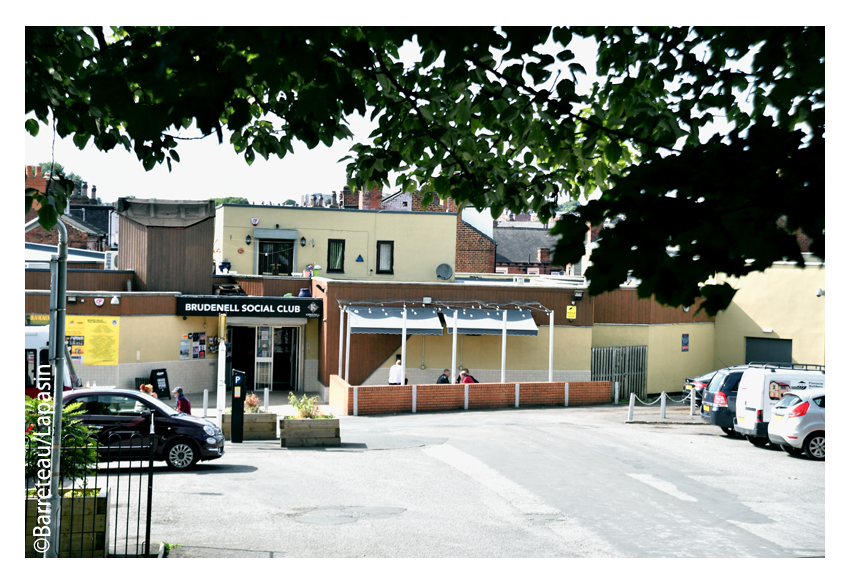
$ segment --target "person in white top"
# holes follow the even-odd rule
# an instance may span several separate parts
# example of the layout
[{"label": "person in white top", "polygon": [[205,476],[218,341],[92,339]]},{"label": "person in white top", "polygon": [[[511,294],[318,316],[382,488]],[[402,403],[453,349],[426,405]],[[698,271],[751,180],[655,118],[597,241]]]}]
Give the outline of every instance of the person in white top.
[{"label": "person in white top", "polygon": [[395,364],[390,368],[388,384],[391,385],[401,385],[404,378],[404,375],[401,363],[401,359],[397,355],[397,360]]}]

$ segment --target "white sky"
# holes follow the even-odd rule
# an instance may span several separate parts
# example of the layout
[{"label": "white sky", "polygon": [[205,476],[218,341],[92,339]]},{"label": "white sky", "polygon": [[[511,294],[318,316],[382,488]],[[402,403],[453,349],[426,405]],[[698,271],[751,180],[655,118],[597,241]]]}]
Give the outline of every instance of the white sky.
[{"label": "white sky", "polygon": [[[26,165],[33,165],[52,160],[62,164],[67,172],[74,172],[88,182],[90,195],[92,186],[97,186],[97,195],[103,202],[111,202],[123,197],[197,200],[233,196],[244,197],[253,203],[282,203],[288,199],[299,201],[302,194],[341,192],[345,182],[345,162],[337,162],[349,153],[350,147],[357,141],[365,142],[377,123],[356,115],[349,118],[350,128],[356,138],[335,142],[330,148],[320,144],[311,151],[301,143],[294,143],[294,152],[281,159],[273,155],[266,161],[259,155],[249,167],[241,154],[236,154],[229,142],[229,135],[226,131],[221,145],[214,135],[201,140],[180,141],[177,148],[181,162],[172,164],[172,172],[164,163],[147,172],[132,152],[127,152],[121,145],[108,152],[101,152],[90,143],[84,150],[79,150],[70,139],[53,138],[52,127],[41,125],[38,136],[32,137],[27,133],[25,139]],[[595,46],[590,40],[572,47],[591,77],[594,71]],[[180,134],[187,137],[200,136],[199,132],[190,129]],[[586,79],[579,86],[579,91],[588,90],[591,81]],[[396,192],[394,187],[384,193]]]}]

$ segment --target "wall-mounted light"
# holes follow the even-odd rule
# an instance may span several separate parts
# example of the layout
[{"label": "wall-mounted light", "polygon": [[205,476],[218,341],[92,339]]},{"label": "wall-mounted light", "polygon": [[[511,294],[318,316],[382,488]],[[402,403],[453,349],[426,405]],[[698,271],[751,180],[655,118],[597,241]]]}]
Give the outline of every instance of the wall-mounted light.
[{"label": "wall-mounted light", "polygon": [[765,333],[773,333],[773,329],[771,328],[762,328],[762,332]]},{"label": "wall-mounted light", "polygon": [[820,297],[825,296],[825,290],[820,288],[819,287],[816,291],[816,297]]},{"label": "wall-mounted light", "polygon": [[111,300],[111,305],[119,305],[120,303],[119,297],[117,296],[113,296]]},{"label": "wall-mounted light", "polygon": [[313,239],[311,239],[311,246],[314,247],[315,247],[315,240]]},{"label": "wall-mounted light", "polygon": [[246,244],[246,245],[250,245],[252,241],[252,239],[251,235],[247,235],[245,240]]},{"label": "wall-mounted light", "polygon": [[577,300],[580,300],[583,296],[583,291],[581,290],[575,290],[573,294],[573,298]]},{"label": "wall-mounted light", "polygon": [[306,238],[304,237],[303,236],[300,240],[300,244],[302,247],[306,246]]}]

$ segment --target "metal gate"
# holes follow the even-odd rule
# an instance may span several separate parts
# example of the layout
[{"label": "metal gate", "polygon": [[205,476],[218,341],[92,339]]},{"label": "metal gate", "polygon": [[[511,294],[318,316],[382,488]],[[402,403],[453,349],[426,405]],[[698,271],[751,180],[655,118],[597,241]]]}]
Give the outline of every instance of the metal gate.
[{"label": "metal gate", "polygon": [[[62,495],[58,557],[150,557],[151,547],[150,535],[152,503],[154,454],[157,437],[149,434],[111,432],[103,436],[97,447],[98,463],[91,465],[85,477],[66,480],[60,491]],[[41,557],[45,546],[43,515],[49,495],[39,488],[38,476],[26,475],[26,544],[25,557]],[[28,468],[38,468],[34,463],[41,454],[36,443],[30,442],[26,454]],[[86,448],[62,446],[61,457],[85,456]]]},{"label": "metal gate", "polygon": [[626,346],[622,347],[592,347],[591,381],[611,381],[611,397],[614,398],[615,382],[619,382],[619,392],[620,400],[632,393],[644,400],[647,396],[647,346]]}]

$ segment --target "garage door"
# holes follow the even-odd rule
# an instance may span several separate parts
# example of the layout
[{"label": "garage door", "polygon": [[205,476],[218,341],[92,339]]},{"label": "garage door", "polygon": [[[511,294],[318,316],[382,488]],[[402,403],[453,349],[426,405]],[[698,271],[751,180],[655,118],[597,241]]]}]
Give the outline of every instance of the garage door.
[{"label": "garage door", "polygon": [[792,363],[792,340],[788,339],[777,339],[755,338],[746,337],[746,363],[755,362]]}]

